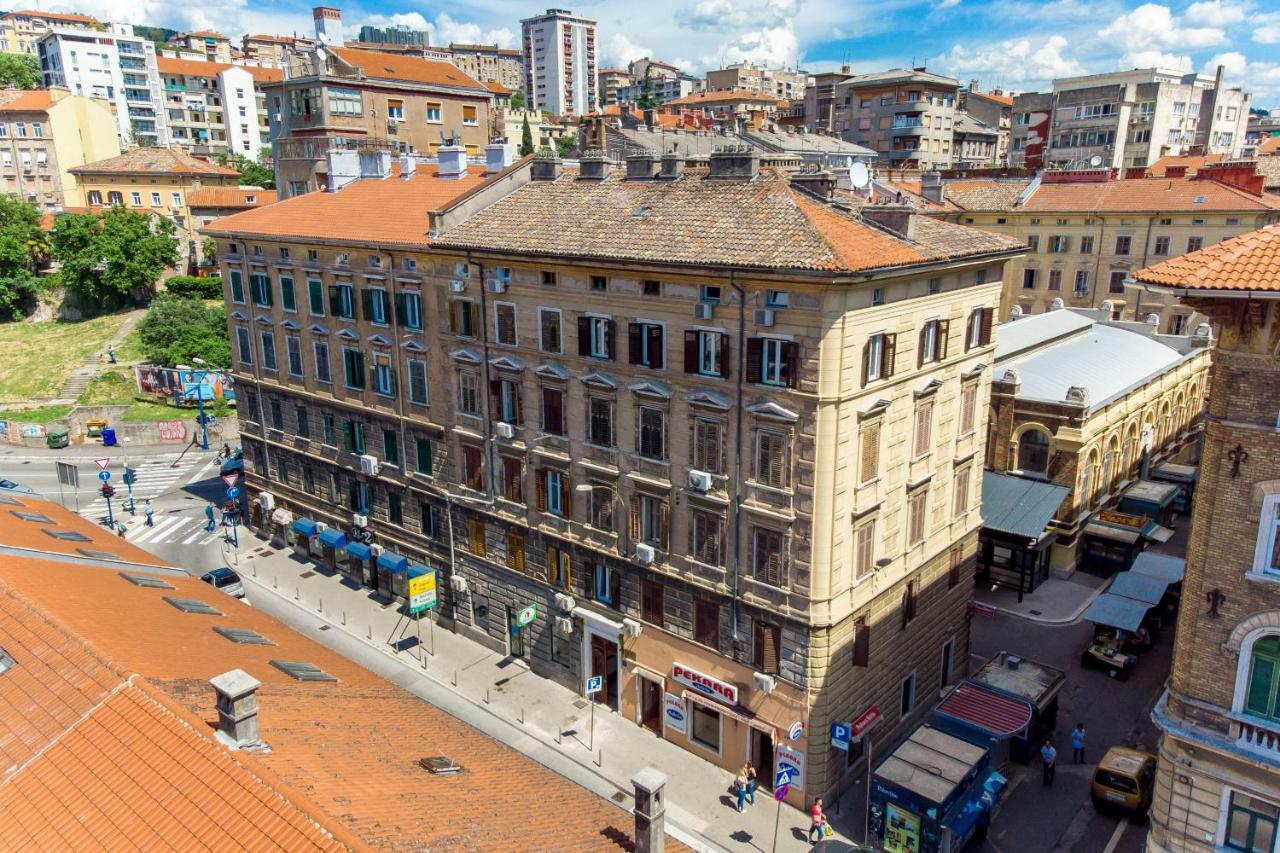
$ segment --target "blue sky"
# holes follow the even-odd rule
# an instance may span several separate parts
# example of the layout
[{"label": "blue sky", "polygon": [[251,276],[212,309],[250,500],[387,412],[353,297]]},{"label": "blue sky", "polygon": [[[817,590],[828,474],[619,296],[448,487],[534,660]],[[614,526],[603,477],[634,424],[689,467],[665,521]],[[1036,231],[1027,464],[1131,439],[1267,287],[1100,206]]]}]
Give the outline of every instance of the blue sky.
[{"label": "blue sky", "polygon": [[[1197,0],[1193,2],[1138,3],[1131,0],[1004,0],[823,0],[647,0],[641,8],[632,0],[591,0],[554,4],[598,20],[602,61],[616,65],[647,54],[674,61],[696,72],[741,58],[802,67],[811,71],[831,70],[848,61],[857,72],[920,64],[966,81],[975,77],[984,86],[1022,92],[1045,87],[1053,77],[1154,65],[1212,73],[1216,64],[1226,64],[1229,82],[1254,92],[1255,105],[1280,107],[1280,0]],[[198,4],[176,4],[166,0],[101,0],[91,8],[55,3],[65,9],[88,12],[103,18],[182,28],[212,27],[234,38],[249,32],[303,32],[311,30],[310,3],[261,0],[206,0]],[[359,5],[342,3],[346,27],[353,33],[364,23],[401,22],[432,29],[434,43],[482,40],[516,46],[520,20],[553,4],[498,0],[471,5],[425,6],[394,0],[361,0]]]}]

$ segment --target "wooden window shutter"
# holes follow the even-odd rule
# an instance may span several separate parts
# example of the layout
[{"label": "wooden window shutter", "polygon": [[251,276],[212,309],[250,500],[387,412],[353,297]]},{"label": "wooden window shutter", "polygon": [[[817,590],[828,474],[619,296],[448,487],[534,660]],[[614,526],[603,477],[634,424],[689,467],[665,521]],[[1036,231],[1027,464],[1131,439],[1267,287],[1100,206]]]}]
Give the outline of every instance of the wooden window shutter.
[{"label": "wooden window shutter", "polygon": [[723,378],[729,378],[731,372],[729,335],[720,333],[717,337],[719,375]]},{"label": "wooden window shutter", "polygon": [[895,374],[896,358],[896,345],[897,333],[885,335],[885,341],[883,359],[883,363],[884,367],[882,373],[883,378],[888,378]]},{"label": "wooden window shutter", "polygon": [[852,665],[856,667],[869,667],[870,626],[866,623],[866,617],[858,617],[854,626],[854,634],[852,646]]},{"label": "wooden window shutter", "polygon": [[373,308],[373,294],[371,290],[362,288],[360,301],[362,314],[361,319],[368,321],[372,320],[374,315]]},{"label": "wooden window shutter", "polygon": [[606,350],[609,360],[616,360],[616,340],[615,323],[612,319],[605,321]]},{"label": "wooden window shutter", "polygon": [[630,498],[629,505],[629,530],[630,538],[634,541],[641,541],[641,520],[640,497],[634,495]]},{"label": "wooden window shutter", "polygon": [[947,357],[949,340],[949,327],[950,319],[938,321],[937,344],[938,360],[943,360]]},{"label": "wooden window shutter", "polygon": [[482,556],[486,553],[485,538],[485,525],[483,521],[477,520],[470,521],[470,549],[472,553],[477,555]]},{"label": "wooden window shutter", "polygon": [[664,328],[659,325],[650,325],[645,330],[648,339],[647,346],[649,357],[647,366],[657,369],[665,368]]},{"label": "wooden window shutter", "polygon": [[630,323],[628,326],[628,362],[633,365],[642,363],[642,353],[643,345],[642,338],[644,331],[644,327],[638,323]]},{"label": "wooden window shutter", "polygon": [[554,586],[558,586],[560,582],[559,561],[559,552],[555,545],[548,545],[546,551],[546,564],[548,576],[548,581]]},{"label": "wooden window shutter", "polygon": [[918,335],[917,354],[917,368],[922,367],[925,362],[926,354],[925,344],[926,340],[926,333],[930,324],[926,322],[921,328]]},{"label": "wooden window shutter", "polygon": [[684,372],[692,374],[697,373],[699,365],[699,332],[692,330],[686,330],[684,333]]},{"label": "wooden window shutter", "polygon": [[489,380],[489,417],[493,422],[502,421],[501,396],[502,384],[501,380]]},{"label": "wooden window shutter", "polygon": [[562,474],[560,479],[561,485],[561,504],[565,518],[571,518],[572,514],[572,497],[573,491],[571,481],[567,474]]},{"label": "wooden window shutter", "polygon": [[523,413],[522,394],[520,384],[513,382],[512,386],[515,420],[516,425],[523,425]]},{"label": "wooden window shutter", "polygon": [[660,531],[661,533],[659,547],[665,550],[669,550],[669,505],[665,499],[660,503],[659,518]]},{"label": "wooden window shutter", "polygon": [[536,473],[536,507],[540,512],[545,512],[547,508],[547,473],[545,469],[538,469]]},{"label": "wooden window shutter", "polygon": [[614,570],[609,572],[609,594],[612,605],[615,609],[622,610],[621,593],[621,572]]},{"label": "wooden window shutter", "polygon": [[755,663],[763,673],[770,674],[777,674],[779,667],[779,655],[780,633],[779,627],[756,621],[755,640],[756,650]]},{"label": "wooden window shutter", "polygon": [[591,352],[590,343],[590,318],[586,316],[581,316],[577,318],[578,336],[578,351],[579,355],[585,357],[589,356]]},{"label": "wooden window shutter", "polygon": [[479,305],[473,302],[464,303],[470,317],[470,330],[472,335],[480,335],[480,326]]},{"label": "wooden window shutter", "polygon": [[762,376],[763,348],[763,339],[757,338],[751,338],[747,340],[746,381],[759,382]]},{"label": "wooden window shutter", "polygon": [[983,346],[988,345],[991,340],[994,311],[993,308],[988,307],[982,309],[980,333],[980,341]]},{"label": "wooden window shutter", "polygon": [[789,388],[795,388],[798,384],[798,369],[799,345],[794,342],[785,342],[782,344],[783,378],[784,384]]},{"label": "wooden window shutter", "polygon": [[339,294],[339,289],[337,285],[330,285],[328,288],[329,304],[329,311],[330,315],[335,317],[340,315],[341,300]]},{"label": "wooden window shutter", "polygon": [[860,386],[865,387],[868,383],[869,379],[870,355],[872,343],[872,339],[870,337],[864,344],[862,351],[861,381]]}]

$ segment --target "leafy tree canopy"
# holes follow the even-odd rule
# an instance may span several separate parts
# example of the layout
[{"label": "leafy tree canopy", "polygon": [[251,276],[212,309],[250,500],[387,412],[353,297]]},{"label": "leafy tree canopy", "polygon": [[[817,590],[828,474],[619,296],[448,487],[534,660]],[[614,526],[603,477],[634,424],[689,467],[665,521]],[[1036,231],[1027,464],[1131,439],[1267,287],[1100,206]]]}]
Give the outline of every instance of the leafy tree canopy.
[{"label": "leafy tree canopy", "polygon": [[530,155],[535,151],[532,133],[529,121],[527,114],[523,119],[522,138],[519,152],[521,157]]},{"label": "leafy tree canopy", "polygon": [[0,56],[0,88],[36,89],[42,87],[42,79],[37,59],[35,55],[3,52]]},{"label": "leafy tree canopy", "polygon": [[239,154],[234,155],[223,160],[224,165],[239,172],[241,176],[240,181],[241,186],[255,186],[270,189],[275,189],[275,177],[273,169],[267,164],[270,155],[268,149],[263,149],[257,162]]},{"label": "leafy tree canopy", "polygon": [[41,262],[48,259],[48,238],[40,226],[41,214],[34,205],[15,196],[0,194],[0,313],[15,319],[19,316],[23,302],[33,293],[36,283],[35,272]]},{"label": "leafy tree canopy", "polygon": [[567,157],[577,146],[577,136],[573,134],[567,134],[556,140],[556,144],[558,152],[561,157]]},{"label": "leafy tree canopy", "polygon": [[102,213],[71,214],[58,217],[52,239],[53,255],[60,263],[63,283],[87,302],[103,307],[119,304],[129,292],[150,290],[166,267],[172,267],[178,259],[174,224],[166,218],[152,217],[117,206]]},{"label": "leafy tree canopy", "polygon": [[526,100],[523,92],[519,91],[515,91],[512,95],[510,102],[511,108],[513,110],[522,110],[525,108]]},{"label": "leafy tree canopy", "polygon": [[142,350],[149,360],[158,365],[173,367],[179,364],[193,364],[195,358],[200,358],[210,367],[230,367],[230,348],[227,332],[225,309],[221,306],[210,306],[200,299],[162,293],[154,299],[149,309],[137,327]]}]

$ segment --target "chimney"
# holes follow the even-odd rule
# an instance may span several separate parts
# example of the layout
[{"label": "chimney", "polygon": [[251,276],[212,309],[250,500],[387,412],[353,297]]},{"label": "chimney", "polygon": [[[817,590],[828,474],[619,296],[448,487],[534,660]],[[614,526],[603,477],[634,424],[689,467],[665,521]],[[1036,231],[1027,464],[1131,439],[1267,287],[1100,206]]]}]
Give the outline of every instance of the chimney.
[{"label": "chimney", "polygon": [[644,123],[649,127],[654,127],[656,123],[655,109],[651,108],[647,108],[643,111]]},{"label": "chimney", "polygon": [[643,151],[636,153],[626,156],[626,180],[648,180],[654,177],[655,163],[655,154],[650,151]]},{"label": "chimney", "polygon": [[385,179],[391,175],[391,157],[390,152],[382,151],[358,151],[360,179]]},{"label": "chimney", "polygon": [[486,173],[491,175],[502,171],[514,163],[515,148],[512,144],[495,142],[486,146]]},{"label": "chimney", "polygon": [[327,192],[335,192],[359,179],[361,175],[359,152],[352,149],[330,149],[326,154],[328,178]]},{"label": "chimney", "polygon": [[1165,178],[1181,178],[1186,177],[1187,169],[1187,165],[1170,165],[1165,167]]},{"label": "chimney", "polygon": [[534,181],[554,181],[558,179],[562,172],[563,161],[555,152],[548,149],[544,149],[536,153],[531,165],[530,179]]},{"label": "chimney", "polygon": [[945,189],[940,172],[934,171],[921,173],[921,196],[931,202],[941,205],[945,203]]},{"label": "chimney", "polygon": [[467,175],[467,156],[465,147],[454,145],[448,146],[441,146],[438,150],[438,177],[442,178],[461,179]]},{"label": "chimney", "polygon": [[604,150],[600,149],[589,149],[583,153],[579,160],[579,169],[578,180],[587,181],[602,181],[607,177],[610,170],[610,162]]},{"label": "chimney", "polygon": [[863,220],[869,221],[906,239],[914,239],[915,233],[915,214],[914,207],[908,203],[901,204],[875,204],[865,205],[860,209]]},{"label": "chimney", "polygon": [[835,176],[829,171],[817,168],[795,172],[790,177],[791,184],[804,189],[817,197],[828,200],[832,198],[837,182]]},{"label": "chimney", "polygon": [[708,179],[725,180],[750,180],[758,175],[760,162],[759,153],[753,146],[745,144],[735,145],[731,144],[722,146],[711,152]]},{"label": "chimney", "polygon": [[1190,342],[1192,347],[1199,348],[1203,348],[1209,346],[1212,342],[1212,332],[1211,327],[1207,324],[1200,324],[1195,328]]},{"label": "chimney", "polygon": [[211,679],[210,684],[215,688],[218,717],[217,734],[220,740],[235,748],[262,746],[258,729],[258,709],[255,692],[262,686],[260,682],[242,670],[234,669]]},{"label": "chimney", "polygon": [[847,63],[841,65],[841,74],[846,75],[851,75],[851,65]]},{"label": "chimney", "polygon": [[658,177],[665,180],[676,180],[682,177],[685,164],[685,157],[681,154],[677,152],[668,152],[663,154],[661,158],[660,169]]},{"label": "chimney", "polygon": [[313,18],[316,36],[321,43],[332,47],[340,47],[344,45],[342,16],[340,8],[318,6],[313,8]]},{"label": "chimney", "polygon": [[652,767],[646,767],[631,778],[634,790],[635,846],[636,853],[663,853],[665,840],[665,785],[668,777]]},{"label": "chimney", "polygon": [[399,159],[400,171],[400,175],[403,180],[407,180],[413,177],[416,171],[416,159],[412,155],[405,153]]}]

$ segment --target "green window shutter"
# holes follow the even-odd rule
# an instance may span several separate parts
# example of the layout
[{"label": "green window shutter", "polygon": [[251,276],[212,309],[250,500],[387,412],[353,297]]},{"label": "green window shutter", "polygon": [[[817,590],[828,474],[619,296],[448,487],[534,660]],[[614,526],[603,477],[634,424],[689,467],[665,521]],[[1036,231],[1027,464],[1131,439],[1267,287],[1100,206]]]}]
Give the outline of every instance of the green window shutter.
[{"label": "green window shutter", "polygon": [[293,278],[290,276],[280,276],[280,286],[282,298],[282,306],[285,310],[292,311],[296,311],[296,304]]},{"label": "green window shutter", "polygon": [[355,452],[355,438],[353,421],[344,421],[343,426],[343,447],[346,452]]},{"label": "green window shutter", "polygon": [[243,286],[242,276],[239,270],[229,270],[229,275],[232,299],[233,302],[242,303],[245,301]]}]

